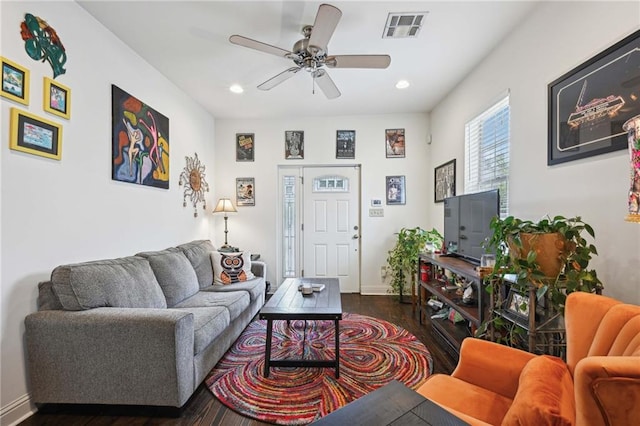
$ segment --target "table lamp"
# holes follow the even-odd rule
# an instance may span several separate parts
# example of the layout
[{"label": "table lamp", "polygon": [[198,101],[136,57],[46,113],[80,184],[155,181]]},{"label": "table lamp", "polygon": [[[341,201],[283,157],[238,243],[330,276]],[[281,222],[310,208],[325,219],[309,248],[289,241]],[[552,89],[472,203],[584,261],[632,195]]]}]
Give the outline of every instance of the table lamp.
[{"label": "table lamp", "polygon": [[226,213],[233,212],[237,212],[237,210],[229,198],[220,198],[213,212],[214,213],[224,213],[225,228],[224,230],[225,236],[225,240],[224,245],[219,248],[219,251],[232,250],[234,249],[228,243],[227,238],[228,230],[227,226],[228,214]]}]

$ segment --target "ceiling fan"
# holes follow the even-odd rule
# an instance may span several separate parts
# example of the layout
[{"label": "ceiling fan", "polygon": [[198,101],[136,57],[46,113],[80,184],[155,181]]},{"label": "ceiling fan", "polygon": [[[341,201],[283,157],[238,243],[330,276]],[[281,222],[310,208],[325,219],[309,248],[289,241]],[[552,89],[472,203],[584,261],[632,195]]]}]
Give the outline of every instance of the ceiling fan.
[{"label": "ceiling fan", "polygon": [[313,79],[314,84],[318,85],[327,98],[332,99],[339,97],[341,93],[327,72],[326,68],[362,68],[383,69],[389,66],[391,59],[389,55],[337,55],[329,56],[327,46],[342,15],[340,9],[328,4],[321,4],[316,15],[314,24],[305,26],[302,30],[304,38],[296,42],[290,51],[239,35],[233,35],[228,39],[231,43],[289,59],[294,61],[295,66],[289,68],[257,86],[260,90],[269,90],[287,80],[302,70],[309,72]]}]

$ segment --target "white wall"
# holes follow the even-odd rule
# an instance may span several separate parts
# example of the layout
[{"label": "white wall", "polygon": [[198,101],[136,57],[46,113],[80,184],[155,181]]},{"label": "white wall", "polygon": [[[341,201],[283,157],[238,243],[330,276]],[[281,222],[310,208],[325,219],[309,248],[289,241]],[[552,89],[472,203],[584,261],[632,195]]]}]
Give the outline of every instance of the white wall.
[{"label": "white wall", "polygon": [[[361,256],[361,293],[366,294],[386,294],[388,286],[382,282],[380,270],[386,263],[387,252],[392,248],[398,231],[403,227],[428,226],[431,221],[426,211],[432,198],[429,188],[433,173],[431,168],[425,166],[428,161],[427,136],[429,132],[428,118],[426,114],[388,115],[256,120],[217,120],[215,140],[217,196],[227,195],[235,199],[235,177],[255,177],[256,207],[239,207],[239,213],[229,218],[229,243],[259,253],[269,265],[269,280],[276,286],[283,279],[276,277],[276,224],[282,219],[276,216],[278,165],[361,164],[362,239]],[[406,206],[384,206],[386,175],[406,175]],[[406,158],[386,159],[384,137],[386,128],[404,128],[406,137]],[[336,130],[356,130],[356,160],[335,160]],[[284,135],[286,130],[304,130],[304,160],[284,160]],[[255,162],[235,162],[235,133],[255,133]],[[384,217],[368,217],[371,198],[383,199]],[[216,220],[215,235],[223,235],[223,220]]]},{"label": "white wall", "polygon": [[[554,166],[547,166],[547,85],[554,80],[639,28],[640,22],[640,2],[550,2],[541,4],[519,27],[432,111],[431,118],[433,139],[431,160],[437,164],[455,157],[458,161],[457,194],[463,193],[464,123],[493,103],[501,93],[511,90],[511,141],[510,214],[534,220],[546,215],[580,216],[596,230],[595,244],[599,252],[592,264],[605,286],[604,294],[632,303],[640,304],[640,225],[623,221],[626,214],[629,168],[628,151],[620,151]],[[430,217],[437,218],[436,227],[442,228],[442,205],[432,206]]]},{"label": "white wall", "polygon": [[[100,25],[74,2],[1,2],[1,55],[31,70],[31,94],[28,108],[1,97],[1,254],[0,314],[1,326],[1,424],[10,424],[29,411],[24,341],[24,317],[36,309],[37,283],[50,277],[51,270],[59,264],[131,255],[139,251],[161,249],[195,239],[210,237],[211,215],[201,214],[194,219],[192,209],[182,207],[182,187],[178,187],[178,178],[185,165],[185,156],[193,156],[196,151],[207,168],[207,178],[212,190],[206,200],[212,205],[215,190],[212,137],[214,133],[214,119]],[[170,121],[170,190],[111,181],[111,86],[112,82],[168,117]],[[53,76],[50,64],[32,60],[26,53],[20,34],[20,24],[27,12],[43,18],[57,31],[67,51],[66,73],[55,79],[72,89],[71,119],[67,121],[44,112],[42,106],[43,76]],[[57,161],[9,150],[9,112],[11,107],[19,107],[63,125],[62,161]]]}]

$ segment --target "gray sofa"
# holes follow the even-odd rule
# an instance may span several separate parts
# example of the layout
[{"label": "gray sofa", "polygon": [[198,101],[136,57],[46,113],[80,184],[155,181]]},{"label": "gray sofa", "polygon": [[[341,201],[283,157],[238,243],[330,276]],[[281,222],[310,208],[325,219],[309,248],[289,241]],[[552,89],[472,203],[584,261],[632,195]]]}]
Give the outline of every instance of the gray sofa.
[{"label": "gray sofa", "polygon": [[161,251],[139,253],[134,256],[59,266],[53,270],[50,281],[39,283],[38,310],[25,318],[27,355],[31,398],[34,403],[140,405],[170,407],[182,407],[206,376],[263,306],[265,299],[266,264],[254,261],[250,267],[256,278],[227,285],[214,284],[214,272],[210,255],[214,248],[209,240],[199,240]]}]

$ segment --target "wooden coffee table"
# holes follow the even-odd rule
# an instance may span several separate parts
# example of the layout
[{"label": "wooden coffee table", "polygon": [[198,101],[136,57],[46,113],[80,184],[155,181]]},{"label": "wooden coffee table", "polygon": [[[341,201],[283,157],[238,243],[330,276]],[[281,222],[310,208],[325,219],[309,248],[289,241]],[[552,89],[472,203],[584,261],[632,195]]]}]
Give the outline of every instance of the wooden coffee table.
[{"label": "wooden coffee table", "polygon": [[[335,377],[339,378],[339,322],[342,318],[342,312],[339,282],[338,278],[291,278],[284,281],[259,312],[259,319],[267,319],[267,329],[265,355],[264,377],[269,377],[270,366],[305,367],[335,367]],[[333,320],[335,327],[335,360],[330,360],[287,359],[279,360],[271,360],[272,328],[274,320]],[[324,284],[326,289],[304,297],[297,287],[303,282],[309,282],[313,284]]]}]

